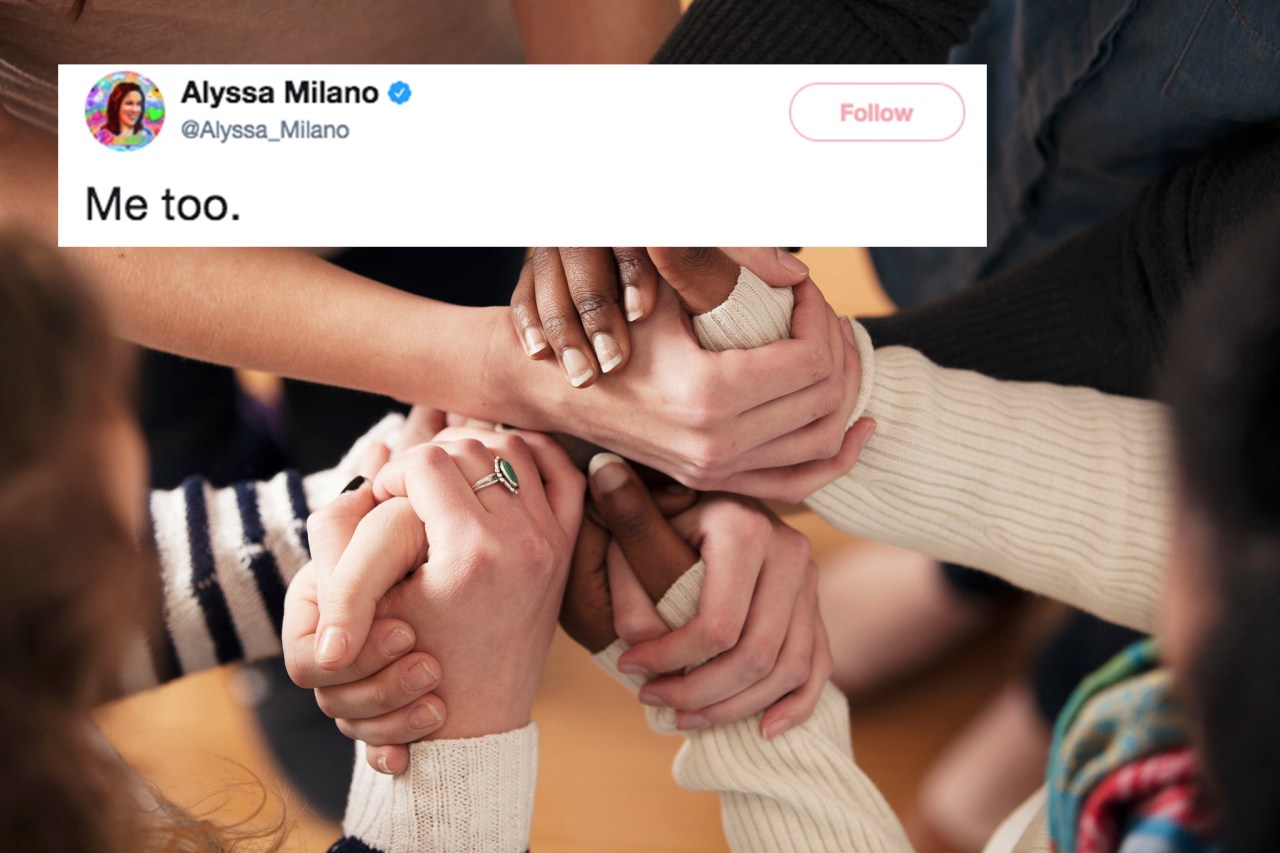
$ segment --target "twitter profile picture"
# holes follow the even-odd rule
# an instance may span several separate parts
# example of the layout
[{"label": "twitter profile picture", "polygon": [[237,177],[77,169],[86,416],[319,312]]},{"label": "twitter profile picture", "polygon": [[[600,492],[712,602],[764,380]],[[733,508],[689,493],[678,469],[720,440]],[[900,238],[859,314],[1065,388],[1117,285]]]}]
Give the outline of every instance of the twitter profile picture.
[{"label": "twitter profile picture", "polygon": [[133,151],[146,147],[159,133],[164,123],[165,107],[161,92],[151,80],[135,72],[121,70],[99,80],[90,91],[85,106],[86,123],[90,132],[99,143],[110,149],[118,151]]}]

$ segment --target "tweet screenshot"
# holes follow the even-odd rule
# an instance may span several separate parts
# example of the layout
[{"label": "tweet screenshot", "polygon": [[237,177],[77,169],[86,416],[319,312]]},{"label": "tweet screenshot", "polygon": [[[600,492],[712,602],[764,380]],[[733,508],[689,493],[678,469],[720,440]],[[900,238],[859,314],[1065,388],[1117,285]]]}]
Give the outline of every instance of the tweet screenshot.
[{"label": "tweet screenshot", "polygon": [[287,246],[354,242],[366,246],[435,246],[578,242],[784,242],[825,245],[982,245],[985,241],[986,80],[982,66],[601,66],[588,72],[573,66],[148,66],[146,73],[63,65],[59,73],[59,239],[63,246]]},{"label": "tweet screenshot", "polygon": [[1280,850],[1280,619],[1280,4],[1272,0],[284,0],[0,0],[0,755],[0,851],[100,853],[1247,853]]}]

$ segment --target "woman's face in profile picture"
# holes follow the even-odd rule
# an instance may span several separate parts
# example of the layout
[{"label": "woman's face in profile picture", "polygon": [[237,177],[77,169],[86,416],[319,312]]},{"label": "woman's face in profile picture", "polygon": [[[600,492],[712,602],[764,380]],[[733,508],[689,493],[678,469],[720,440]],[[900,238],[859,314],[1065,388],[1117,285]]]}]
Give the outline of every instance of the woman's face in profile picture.
[{"label": "woman's face in profile picture", "polygon": [[119,119],[121,127],[126,130],[134,128],[138,125],[143,109],[143,99],[141,93],[137,91],[127,93],[121,103],[119,110]]}]

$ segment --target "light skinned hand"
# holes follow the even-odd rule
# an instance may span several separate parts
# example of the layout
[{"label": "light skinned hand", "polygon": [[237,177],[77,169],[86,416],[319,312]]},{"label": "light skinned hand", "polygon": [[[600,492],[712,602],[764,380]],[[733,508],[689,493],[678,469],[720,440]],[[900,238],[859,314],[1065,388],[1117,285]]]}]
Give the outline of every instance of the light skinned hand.
[{"label": "light skinned hand", "polygon": [[[419,649],[429,649],[456,674],[436,692],[449,706],[449,715],[431,734],[455,739],[512,730],[527,724],[534,691],[552,632],[575,533],[582,517],[583,477],[548,437],[451,427],[438,435],[436,442],[411,448],[392,459],[377,476],[374,489],[381,502],[361,520],[332,575],[320,609],[325,626],[341,629],[349,637],[349,648],[362,648],[366,629],[376,618],[397,617],[413,626]],[[377,731],[373,740],[340,721],[343,732],[378,746],[376,755],[367,756],[375,768],[403,769],[408,753],[397,745],[422,738],[404,730]],[[518,496],[497,485],[473,493],[470,484],[493,472],[495,453],[510,462],[521,480]]]},{"label": "light skinned hand", "polygon": [[[417,640],[413,627],[402,619],[382,618],[374,620],[358,653],[338,666],[317,661],[317,640],[320,612],[317,578],[320,565],[330,574],[357,527],[375,506],[371,481],[365,479],[354,488],[314,514],[308,523],[313,558],[290,583],[286,596],[282,635],[286,668],[293,681],[301,687],[314,689],[318,705],[330,717],[341,720],[347,729],[374,740],[399,732],[404,739],[415,740],[437,727],[447,712],[442,700],[430,692],[441,681],[442,665],[426,651],[416,651]],[[382,754],[372,751],[367,756],[372,767],[385,773],[400,772],[407,764],[407,752]],[[431,721],[426,728],[410,726],[410,719]]]},{"label": "light skinned hand", "polygon": [[[580,247],[534,248],[525,263],[511,301],[511,319],[526,354],[535,361],[555,356],[571,386],[583,389],[607,374],[618,374],[626,368],[632,347],[628,324],[642,321],[652,312],[662,273],[677,287],[677,296],[689,313],[702,313],[725,301],[743,265],[774,286],[793,286],[807,279],[808,267],[785,250],[772,248],[730,248],[719,250],[700,248]],[[723,272],[732,266],[726,287]]]},{"label": "light skinned hand", "polygon": [[583,390],[531,378],[527,393],[539,398],[547,420],[537,418],[539,427],[573,434],[663,472],[696,490],[722,490],[794,502],[808,496],[801,488],[832,481],[849,469],[855,456],[846,429],[861,380],[857,352],[842,333],[839,322],[815,286],[807,282],[795,287],[796,303],[792,321],[792,338],[754,349],[711,352],[703,350],[693,334],[691,323],[670,288],[661,288],[652,316],[631,328],[633,347],[626,375],[608,377]]},{"label": "light skinned hand", "polygon": [[[756,504],[727,496],[704,496],[695,507],[667,520],[629,466],[612,454],[601,454],[592,461],[590,485],[595,510],[613,533],[607,545],[593,533],[586,545],[580,538],[560,620],[570,635],[595,653],[618,636],[635,646],[619,659],[620,670],[648,676],[699,665],[687,673],[654,679],[641,690],[641,702],[678,709],[677,726],[687,730],[736,721],[767,709],[760,725],[765,736],[774,736],[810,716],[830,670],[830,655],[817,611],[816,572],[809,558],[808,541]],[[670,630],[653,605],[695,561],[695,549],[699,549],[708,569],[697,616],[675,631]],[[604,618],[611,612],[615,628],[610,632]]]}]

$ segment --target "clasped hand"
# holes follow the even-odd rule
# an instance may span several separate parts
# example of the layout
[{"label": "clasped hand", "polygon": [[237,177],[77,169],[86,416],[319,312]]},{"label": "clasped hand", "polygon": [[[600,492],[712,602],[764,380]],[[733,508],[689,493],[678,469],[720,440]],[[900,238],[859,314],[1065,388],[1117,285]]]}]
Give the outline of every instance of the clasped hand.
[{"label": "clasped hand", "polygon": [[[620,670],[653,676],[639,696],[648,705],[675,708],[678,728],[692,729],[729,722],[764,711],[759,729],[770,737],[809,717],[831,664],[816,606],[816,575],[805,540],[753,501],[728,496],[660,493],[657,503],[629,466],[609,453],[596,459],[589,488],[600,524],[583,520],[584,478],[554,441],[542,434],[443,426],[440,415],[418,408],[411,417],[399,453],[376,448],[362,467],[368,479],[313,514],[307,525],[313,558],[289,587],[283,633],[286,664],[295,683],[315,690],[317,702],[347,736],[366,742],[366,760],[383,773],[398,773],[408,765],[408,743],[429,738],[462,738],[509,731],[528,724],[537,684],[558,616],[569,635],[594,653],[620,637],[633,647],[619,659]],[[674,631],[653,606],[698,557],[707,565],[698,616]],[[518,495],[499,485],[473,491],[471,485],[493,472],[495,454],[511,464],[520,480]]]}]

